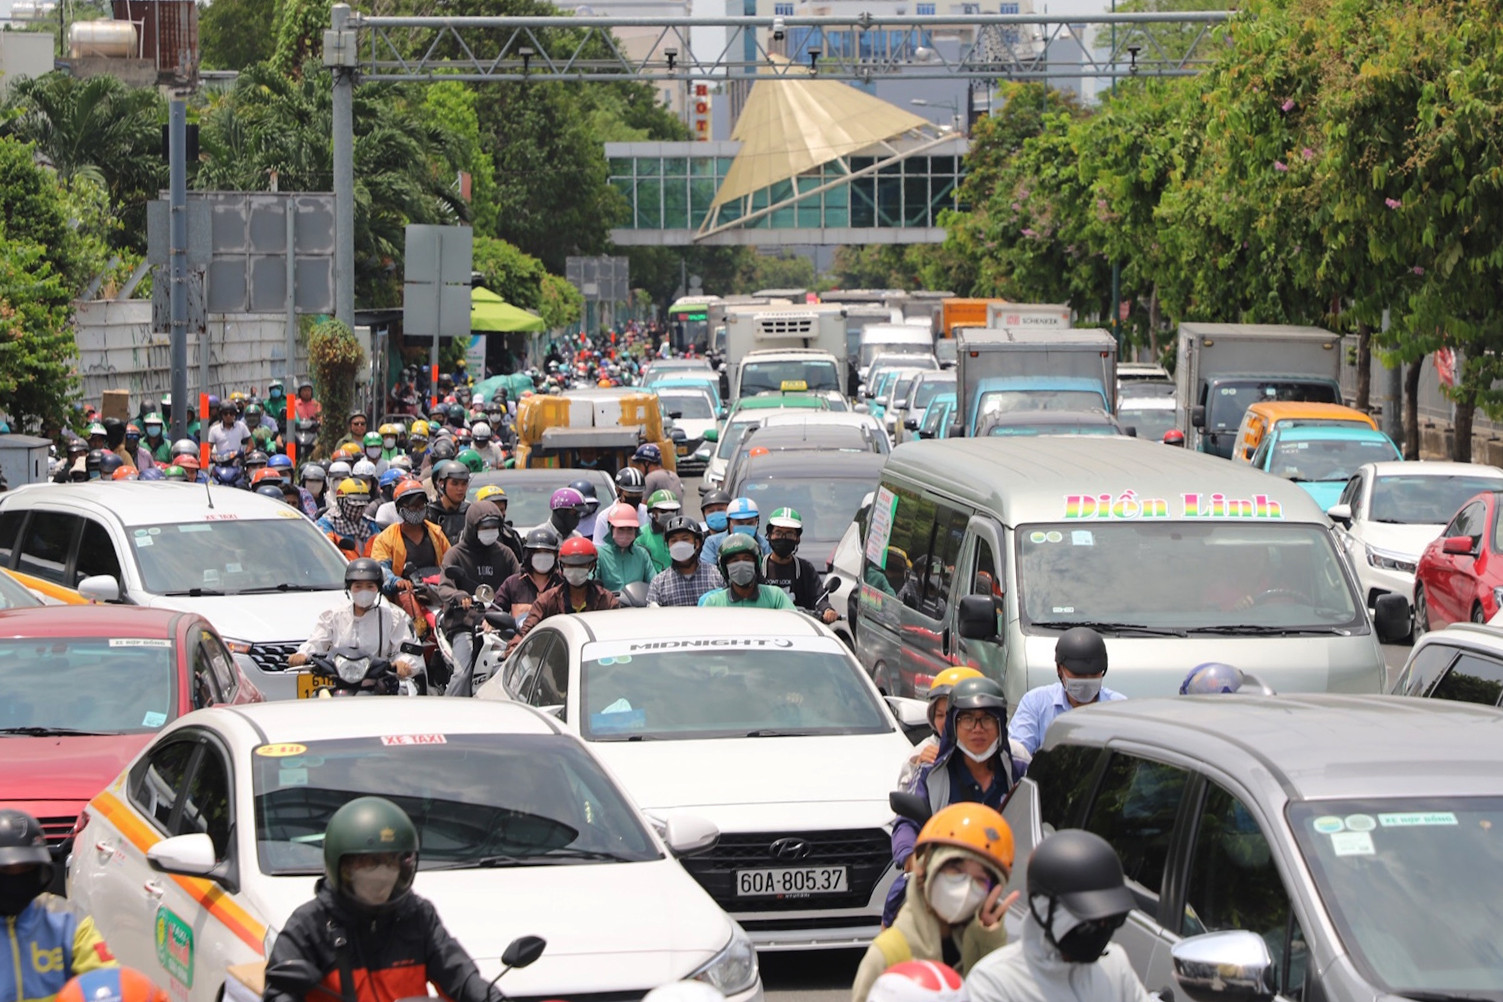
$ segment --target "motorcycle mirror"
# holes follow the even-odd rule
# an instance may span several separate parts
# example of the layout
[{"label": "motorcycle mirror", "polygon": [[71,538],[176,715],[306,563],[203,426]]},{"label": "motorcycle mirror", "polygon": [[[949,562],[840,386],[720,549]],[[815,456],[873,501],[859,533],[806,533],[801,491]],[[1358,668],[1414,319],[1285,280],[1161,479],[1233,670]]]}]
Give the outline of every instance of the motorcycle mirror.
[{"label": "motorcycle mirror", "polygon": [[540,958],[546,947],[546,940],[538,936],[526,935],[513,940],[504,951],[501,958],[502,964],[511,969],[524,968],[530,965]]},{"label": "motorcycle mirror", "polygon": [[495,594],[494,588],[488,584],[481,583],[476,589],[474,595],[475,602],[484,605],[488,605],[494,600]]},{"label": "motorcycle mirror", "polygon": [[422,643],[417,641],[406,641],[400,645],[400,649],[403,653],[417,655],[422,655],[424,650]]}]

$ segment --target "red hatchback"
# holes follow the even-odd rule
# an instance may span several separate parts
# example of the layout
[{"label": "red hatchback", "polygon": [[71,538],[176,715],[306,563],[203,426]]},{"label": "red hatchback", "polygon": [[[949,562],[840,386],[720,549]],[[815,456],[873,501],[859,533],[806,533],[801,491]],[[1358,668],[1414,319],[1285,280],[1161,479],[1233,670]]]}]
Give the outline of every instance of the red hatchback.
[{"label": "red hatchback", "polygon": [[1485,623],[1498,612],[1503,600],[1503,545],[1498,522],[1503,509],[1503,492],[1491,491],[1478,494],[1464,503],[1439,536],[1428,545],[1418,561],[1413,601],[1416,633],[1420,633],[1462,621]]},{"label": "red hatchback", "polygon": [[21,809],[38,817],[59,860],[67,853],[76,822],[86,802],[103,790],[162,726],[191,710],[218,703],[260,702],[263,696],[241,671],[214,628],[201,615],[139,606],[64,605],[0,611],[0,790],[0,806]]}]

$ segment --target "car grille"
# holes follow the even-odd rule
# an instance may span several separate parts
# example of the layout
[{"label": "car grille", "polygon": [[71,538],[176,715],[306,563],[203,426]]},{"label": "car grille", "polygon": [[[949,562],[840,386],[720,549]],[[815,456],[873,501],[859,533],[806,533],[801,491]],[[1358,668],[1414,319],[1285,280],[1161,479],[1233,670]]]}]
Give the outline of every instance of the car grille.
[{"label": "car grille", "polygon": [[249,655],[261,671],[275,673],[287,670],[287,659],[301,646],[301,641],[287,641],[271,643],[258,643],[251,646]]},{"label": "car grille", "polygon": [[[892,864],[891,837],[882,829],[723,834],[714,849],[682,860],[686,869],[722,907],[735,911],[791,911],[815,909],[864,907],[870,902],[872,891]],[[739,897],[735,892],[736,870],[832,865],[848,866],[846,893],[820,894],[798,897]],[[794,861],[780,859],[771,852],[772,843],[791,838],[808,843],[808,853]]]},{"label": "car grille", "polygon": [[77,820],[76,816],[62,816],[42,817],[38,818],[49,846],[55,848],[65,845],[75,826]]}]

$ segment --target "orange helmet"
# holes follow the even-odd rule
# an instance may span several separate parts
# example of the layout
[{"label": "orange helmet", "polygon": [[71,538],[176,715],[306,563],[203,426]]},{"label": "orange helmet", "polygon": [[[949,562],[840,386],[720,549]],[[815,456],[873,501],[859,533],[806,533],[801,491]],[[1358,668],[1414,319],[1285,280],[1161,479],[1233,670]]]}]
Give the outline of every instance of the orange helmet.
[{"label": "orange helmet", "polygon": [[123,466],[115,470],[112,476],[112,480],[119,481],[138,479],[137,471],[127,466]]},{"label": "orange helmet", "polygon": [[168,1002],[168,995],[144,974],[131,967],[96,969],[74,977],[65,984],[56,996],[57,1002]]},{"label": "orange helmet", "polygon": [[268,480],[274,480],[279,481],[283,479],[278,468],[266,467],[256,471],[251,480],[253,487],[262,483]]},{"label": "orange helmet", "polygon": [[415,493],[422,494],[426,497],[426,491],[421,482],[415,479],[405,479],[397,484],[393,491],[393,501],[399,503],[405,497]]},{"label": "orange helmet", "polygon": [[948,845],[968,850],[1000,870],[1004,876],[1010,875],[1014,857],[1014,843],[1010,828],[1000,813],[982,804],[971,802],[961,802],[946,807],[934,814],[921,830],[915,845],[915,850],[927,845]]}]

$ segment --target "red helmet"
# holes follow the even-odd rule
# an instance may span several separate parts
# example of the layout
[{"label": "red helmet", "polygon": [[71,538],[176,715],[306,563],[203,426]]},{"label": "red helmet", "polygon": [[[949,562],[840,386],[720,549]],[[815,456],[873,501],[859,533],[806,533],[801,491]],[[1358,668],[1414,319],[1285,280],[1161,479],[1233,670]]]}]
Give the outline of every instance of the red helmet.
[{"label": "red helmet", "polygon": [[1185,437],[1183,432],[1177,429],[1170,429],[1164,433],[1162,440],[1163,444],[1178,446],[1183,446],[1185,441]]},{"label": "red helmet", "polygon": [[582,537],[573,537],[562,544],[559,551],[559,562],[564,565],[580,566],[594,563],[597,559],[597,551],[593,543],[590,539]]},{"label": "red helmet", "polygon": [[100,968],[77,976],[68,981],[56,995],[57,1002],[168,1002],[168,995],[140,971],[126,967]]},{"label": "red helmet", "polygon": [[927,960],[910,960],[890,966],[873,984],[866,1002],[957,1002],[964,997],[962,979],[952,968],[940,962]]}]

